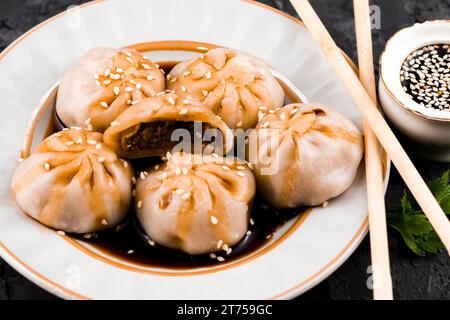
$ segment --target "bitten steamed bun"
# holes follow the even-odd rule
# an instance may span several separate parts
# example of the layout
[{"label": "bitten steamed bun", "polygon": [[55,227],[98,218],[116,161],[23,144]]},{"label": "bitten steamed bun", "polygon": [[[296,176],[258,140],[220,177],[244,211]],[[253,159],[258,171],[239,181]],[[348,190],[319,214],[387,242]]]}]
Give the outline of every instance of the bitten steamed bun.
[{"label": "bitten steamed bun", "polygon": [[255,174],[259,189],[268,203],[275,207],[282,208],[289,208],[318,205],[341,194],[350,187],[356,175],[363,153],[363,139],[357,127],[348,119],[336,112],[326,107],[316,104],[292,104],[262,118],[251,137],[259,140],[253,154],[257,159],[249,160],[255,163]]},{"label": "bitten steamed bun", "polygon": [[[219,149],[221,154],[231,149],[233,141],[232,133],[225,123],[199,101],[182,101],[174,93],[166,93],[152,98],[147,98],[129,108],[117,117],[109,128],[104,132],[104,142],[122,156],[131,159],[157,156],[162,157],[168,152],[173,152],[173,148],[179,147],[191,149],[178,151],[192,152],[192,145],[198,140],[198,147],[202,148],[204,140],[211,140],[211,145],[215,150]],[[184,139],[175,137],[177,133],[185,135]],[[205,139],[209,135],[214,135],[218,138]],[[189,144],[184,140],[188,139]]]},{"label": "bitten steamed bun", "polygon": [[76,126],[103,132],[117,116],[129,106],[146,97],[153,96],[165,89],[165,78],[161,69],[137,51],[129,49],[95,48],[89,51],[69,70],[65,73],[61,80],[57,97],[56,108],[58,116],[67,127]]},{"label": "bitten steamed bun", "polygon": [[240,128],[245,129],[252,128],[258,123],[258,114],[260,110],[265,111],[282,107],[284,102],[284,91],[272,74],[270,69],[264,61],[249,54],[224,48],[217,48],[193,60],[183,62],[175,66],[168,76],[167,87],[173,90],[183,99],[192,99],[201,101],[224,120],[231,129]]},{"label": "bitten steamed bun", "polygon": [[76,129],[69,129],[52,135],[43,141],[32,155],[19,164],[12,179],[12,192],[18,204],[24,212],[45,225],[58,230],[82,234],[95,232],[118,225],[123,221],[126,215],[131,201],[132,177],[133,173],[130,164],[118,158],[116,154],[102,143],[102,134]]},{"label": "bitten steamed bun", "polygon": [[162,246],[181,250],[192,255],[204,254],[225,249],[238,243],[246,234],[250,216],[250,205],[255,193],[255,183],[253,174],[244,163],[240,163],[235,159],[232,164],[223,163],[223,157],[205,156],[182,153],[174,153],[164,165],[150,168],[146,173],[145,179],[138,179],[136,192],[136,209],[138,218],[144,230],[151,239]]}]

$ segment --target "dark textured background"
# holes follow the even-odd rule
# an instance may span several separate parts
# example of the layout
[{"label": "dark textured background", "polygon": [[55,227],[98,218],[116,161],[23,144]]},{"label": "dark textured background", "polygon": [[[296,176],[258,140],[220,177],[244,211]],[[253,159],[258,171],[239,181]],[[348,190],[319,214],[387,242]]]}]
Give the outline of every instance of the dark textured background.
[{"label": "dark textured background", "polygon": [[[397,234],[390,230],[389,239],[392,272],[396,299],[450,299],[450,260],[447,252],[443,251],[435,255],[424,257],[416,257],[408,251]],[[430,19],[450,19],[450,0],[378,0],[373,2],[381,7],[381,29],[374,31],[374,48],[376,58],[384,47],[386,40],[399,28]],[[372,292],[365,286],[368,275],[366,271],[370,263],[370,248],[368,236],[345,264],[325,281],[298,299],[372,299]],[[83,3],[87,1],[59,0],[0,0],[0,52],[22,34],[40,22],[64,10],[70,5]],[[355,62],[357,57],[354,30],[352,0],[310,0],[339,45]],[[52,295],[39,288],[24,278],[0,259],[0,299],[56,299]],[[387,207],[392,208],[398,205],[404,186],[397,171],[393,167],[389,188],[386,195]],[[410,154],[425,179],[437,177],[445,170],[449,168],[449,164],[436,164],[417,159]],[[296,16],[288,0],[260,0],[263,2]]]}]

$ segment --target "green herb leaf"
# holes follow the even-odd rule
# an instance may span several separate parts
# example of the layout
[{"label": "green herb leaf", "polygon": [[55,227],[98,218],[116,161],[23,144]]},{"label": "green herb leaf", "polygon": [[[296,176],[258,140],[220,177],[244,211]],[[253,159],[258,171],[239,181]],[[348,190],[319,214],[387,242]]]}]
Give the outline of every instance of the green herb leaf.
[{"label": "green herb leaf", "polygon": [[[401,200],[401,207],[393,211],[388,219],[388,224],[400,233],[407,246],[416,254],[420,256],[424,256],[428,253],[435,253],[444,247],[442,243],[432,227],[432,226],[422,211],[418,208],[417,204],[409,201],[406,190]],[[449,179],[450,171],[447,171],[439,178],[428,183],[429,187],[446,214],[450,214],[450,188]]]}]

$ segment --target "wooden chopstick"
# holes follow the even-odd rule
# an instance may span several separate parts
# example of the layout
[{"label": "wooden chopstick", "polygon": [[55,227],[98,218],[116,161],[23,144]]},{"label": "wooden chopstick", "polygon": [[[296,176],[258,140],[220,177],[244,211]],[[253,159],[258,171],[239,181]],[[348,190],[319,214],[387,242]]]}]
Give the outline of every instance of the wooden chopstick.
[{"label": "wooden chopstick", "polygon": [[[384,197],[382,155],[379,143],[375,135],[372,131],[366,120],[364,120],[366,177],[368,203],[372,268],[373,292],[375,300],[393,300],[392,281],[390,271],[389,251],[387,235],[386,214]],[[375,77],[373,62],[372,40],[370,19],[369,0],[353,0],[354,6],[355,21],[359,67],[359,75],[361,82],[370,96],[373,102],[377,104]]]},{"label": "wooden chopstick", "polygon": [[425,214],[446,248],[450,253],[450,223],[448,219],[424,181],[392,131],[357,77],[347,62],[318,16],[307,0],[290,0],[296,11],[301,18],[311,34],[322,49],[327,58],[334,68],[342,82],[358,107],[362,114],[381,143]]}]

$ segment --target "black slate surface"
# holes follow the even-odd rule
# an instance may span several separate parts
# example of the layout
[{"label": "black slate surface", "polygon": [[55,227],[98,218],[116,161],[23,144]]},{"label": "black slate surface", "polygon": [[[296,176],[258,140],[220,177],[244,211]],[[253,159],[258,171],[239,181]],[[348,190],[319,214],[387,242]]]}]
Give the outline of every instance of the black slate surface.
[{"label": "black slate surface", "polygon": [[[395,299],[450,299],[450,259],[446,251],[425,257],[418,257],[410,253],[396,233],[391,230],[389,234],[389,242],[395,295]],[[373,32],[375,57],[378,57],[388,38],[400,28],[420,21],[450,18],[450,0],[379,0],[371,2],[381,8],[381,29]],[[368,236],[351,257],[334,274],[298,299],[320,300],[327,299],[372,299],[372,293],[367,287],[366,283],[369,276],[367,269],[370,264],[370,248]],[[16,38],[40,22],[62,11],[66,10],[68,6],[82,3],[87,1],[59,0],[0,0],[0,52]],[[310,0],[340,47],[355,61],[357,57],[354,30],[352,0]],[[0,259],[0,299],[55,299],[55,297],[31,283]],[[387,207],[392,208],[398,205],[405,185],[393,167],[389,187],[386,195]],[[414,154],[410,155],[425,179],[435,178],[450,167],[450,164],[439,164],[417,159]],[[295,16],[297,16],[287,0],[261,0],[260,2],[273,6]]]}]

